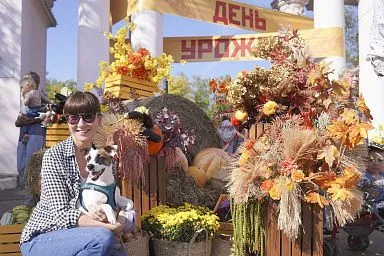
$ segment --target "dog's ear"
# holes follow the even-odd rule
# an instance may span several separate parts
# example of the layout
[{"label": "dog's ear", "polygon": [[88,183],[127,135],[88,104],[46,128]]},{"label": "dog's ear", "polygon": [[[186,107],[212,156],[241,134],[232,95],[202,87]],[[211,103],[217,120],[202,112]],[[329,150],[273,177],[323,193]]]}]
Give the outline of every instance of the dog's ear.
[{"label": "dog's ear", "polygon": [[113,157],[116,155],[118,147],[117,145],[113,145],[109,146],[106,146],[104,149],[107,153]]},{"label": "dog's ear", "polygon": [[96,145],[92,143],[91,149],[92,148],[94,150],[98,149],[97,148]]}]

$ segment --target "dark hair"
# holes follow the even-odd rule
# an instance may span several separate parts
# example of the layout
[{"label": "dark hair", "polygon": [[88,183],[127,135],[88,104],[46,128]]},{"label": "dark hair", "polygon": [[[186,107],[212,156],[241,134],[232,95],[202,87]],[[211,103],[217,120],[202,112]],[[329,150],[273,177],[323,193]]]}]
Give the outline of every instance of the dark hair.
[{"label": "dark hair", "polygon": [[39,87],[40,81],[40,76],[35,72],[31,71],[27,73],[26,73],[24,77],[32,78],[36,84],[37,88]]},{"label": "dark hair", "polygon": [[75,92],[69,96],[66,100],[63,109],[63,113],[66,114],[72,114],[89,113],[93,113],[95,114],[100,112],[100,106],[99,99],[93,94],[89,92]]}]

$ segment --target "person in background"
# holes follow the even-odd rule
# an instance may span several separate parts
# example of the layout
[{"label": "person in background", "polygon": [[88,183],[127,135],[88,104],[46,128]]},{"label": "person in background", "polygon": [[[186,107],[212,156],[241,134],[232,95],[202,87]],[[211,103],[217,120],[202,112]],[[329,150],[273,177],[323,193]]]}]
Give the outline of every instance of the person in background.
[{"label": "person in background", "polygon": [[[20,186],[24,186],[24,174],[26,166],[31,158],[32,154],[44,148],[45,144],[46,128],[40,126],[41,120],[30,117],[22,113],[22,109],[15,123],[16,127],[20,127],[18,143],[17,148],[17,167],[19,183]],[[34,82],[37,89],[39,86],[40,79],[37,74],[33,72],[33,73],[37,75],[33,78],[30,74],[30,71],[22,80],[26,79],[30,83]],[[24,204],[30,206],[35,206],[37,198],[27,195]]]},{"label": "person in background", "polygon": [[218,130],[221,139],[224,145],[223,149],[230,154],[234,154],[238,145],[236,143],[236,138],[239,136],[236,127],[232,125],[230,120],[228,116],[223,116],[221,124]]},{"label": "person in background", "polygon": [[86,214],[77,209],[77,203],[81,188],[88,175],[86,169],[87,161],[85,157],[92,144],[93,139],[101,122],[100,104],[98,98],[90,92],[75,92],[67,98],[63,110],[71,133],[70,137],[47,150],[44,154],[41,173],[41,194],[40,199],[22,233],[20,243],[22,255],[36,256],[45,255],[81,255],[110,256],[125,255],[125,252],[114,250],[115,240],[115,234],[123,230],[131,230],[134,225],[134,212],[120,211],[117,219],[118,223],[114,225],[107,222],[106,216],[102,208],[98,207]]},{"label": "person in background", "polygon": [[359,184],[360,187],[367,189],[370,194],[370,198],[374,201],[372,201],[376,206],[379,210],[380,215],[383,216],[384,210],[384,175],[382,172],[384,169],[384,149],[382,146],[375,143],[369,143],[368,152],[369,162],[366,171],[360,181]]}]

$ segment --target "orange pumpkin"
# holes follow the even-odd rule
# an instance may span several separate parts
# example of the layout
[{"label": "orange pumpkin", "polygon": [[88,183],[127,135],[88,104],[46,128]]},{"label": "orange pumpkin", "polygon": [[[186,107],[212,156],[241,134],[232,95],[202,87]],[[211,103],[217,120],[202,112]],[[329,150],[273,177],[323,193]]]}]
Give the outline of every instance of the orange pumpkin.
[{"label": "orange pumpkin", "polygon": [[215,172],[228,165],[230,160],[230,155],[229,157],[228,153],[221,149],[217,148],[208,148],[201,150],[196,156],[193,161],[193,165],[198,167],[206,171],[206,175],[208,182],[211,178],[215,173]]},{"label": "orange pumpkin", "polygon": [[[159,153],[163,146],[163,141],[157,142],[153,142],[155,141],[148,140],[148,152],[150,156],[155,155]],[[150,130],[154,133],[161,136],[163,135],[161,129],[159,127],[155,126]]]},{"label": "orange pumpkin", "polygon": [[189,168],[188,166],[187,172],[189,175],[193,177],[197,184],[204,188],[205,185],[207,180],[206,179],[206,172],[202,169],[196,166],[190,166]]}]

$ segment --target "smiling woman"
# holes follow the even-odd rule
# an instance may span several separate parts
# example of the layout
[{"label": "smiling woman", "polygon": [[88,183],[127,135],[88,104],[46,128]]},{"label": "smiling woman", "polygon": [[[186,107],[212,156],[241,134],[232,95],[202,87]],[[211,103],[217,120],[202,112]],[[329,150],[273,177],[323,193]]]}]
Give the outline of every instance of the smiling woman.
[{"label": "smiling woman", "polygon": [[106,219],[105,212],[98,208],[86,215],[76,208],[82,182],[82,176],[86,178],[86,163],[85,154],[90,147],[95,134],[101,122],[100,105],[96,96],[88,92],[76,92],[68,97],[64,106],[64,114],[68,115],[68,126],[71,133],[70,137],[47,150],[43,158],[41,174],[42,179],[41,200],[34,210],[32,216],[24,228],[21,238],[21,248],[23,255],[54,255],[59,249],[63,255],[75,254],[100,255],[125,255],[120,252],[114,250],[115,239],[113,233],[118,232],[129,226],[123,212],[118,215],[116,224],[104,223],[102,220]]}]

